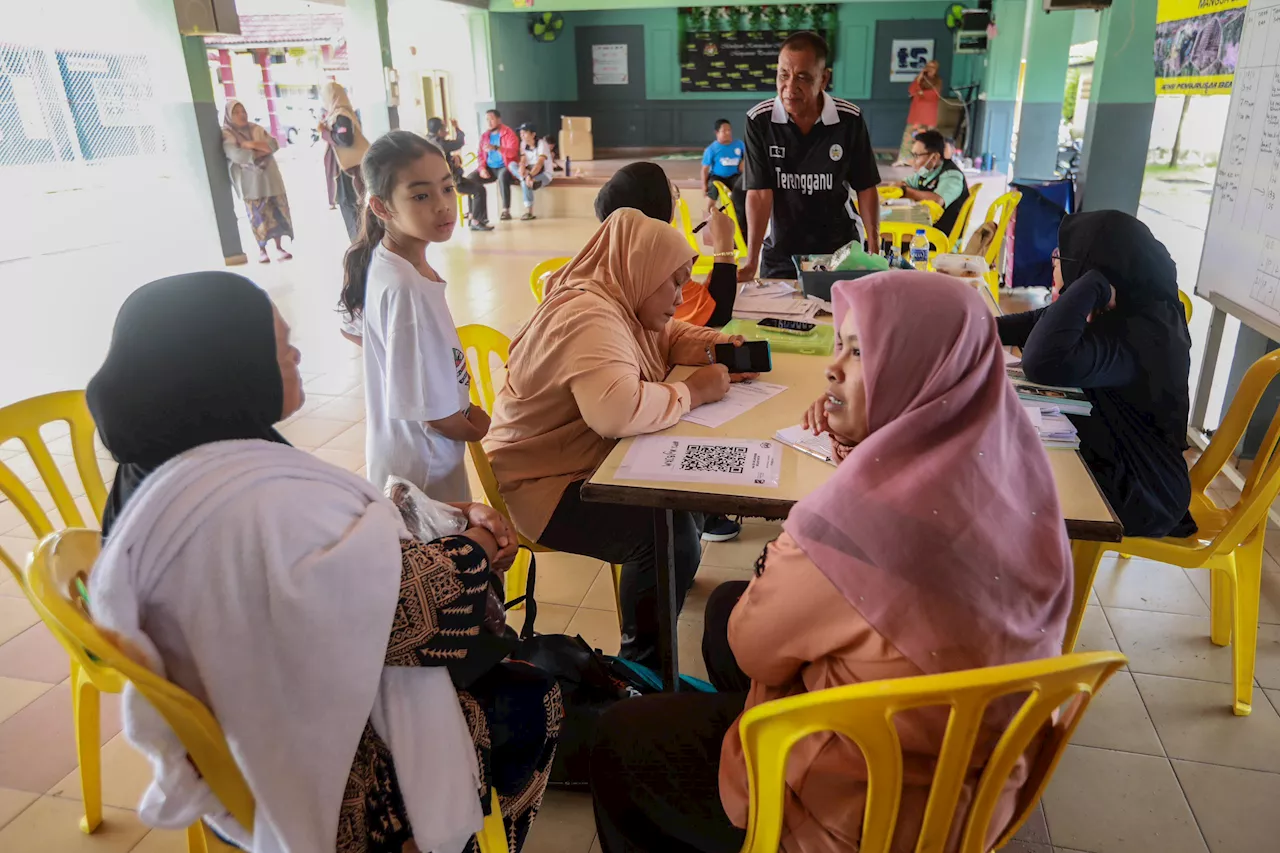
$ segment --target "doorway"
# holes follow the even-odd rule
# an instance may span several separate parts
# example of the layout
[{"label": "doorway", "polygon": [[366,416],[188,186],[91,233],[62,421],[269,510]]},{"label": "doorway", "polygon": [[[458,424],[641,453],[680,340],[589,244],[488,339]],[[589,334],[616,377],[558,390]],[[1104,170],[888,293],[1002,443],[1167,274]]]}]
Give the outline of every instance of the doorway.
[{"label": "doorway", "polygon": [[421,78],[421,94],[423,114],[423,124],[425,128],[426,120],[435,117],[442,118],[447,128],[453,116],[451,108],[451,100],[449,96],[449,72],[434,70],[422,73]]}]

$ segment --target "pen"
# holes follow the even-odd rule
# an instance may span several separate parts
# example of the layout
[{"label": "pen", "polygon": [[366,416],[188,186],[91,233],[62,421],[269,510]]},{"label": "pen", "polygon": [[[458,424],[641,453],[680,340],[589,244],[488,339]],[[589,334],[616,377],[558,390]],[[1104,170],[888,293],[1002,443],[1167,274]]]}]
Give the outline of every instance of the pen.
[{"label": "pen", "polygon": [[[710,219],[707,219],[692,228],[691,233],[696,234],[706,227]],[[728,203],[719,208],[719,212],[723,213],[728,207]]]}]

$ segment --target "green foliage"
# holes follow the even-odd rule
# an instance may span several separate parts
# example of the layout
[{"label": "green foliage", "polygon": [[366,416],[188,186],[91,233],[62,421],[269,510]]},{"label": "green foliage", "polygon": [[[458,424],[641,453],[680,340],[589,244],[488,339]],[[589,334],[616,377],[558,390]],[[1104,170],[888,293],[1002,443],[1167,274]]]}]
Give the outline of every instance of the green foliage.
[{"label": "green foliage", "polygon": [[1080,68],[1069,68],[1067,76],[1062,111],[1063,119],[1070,125],[1073,121],[1077,102],[1081,73]]}]

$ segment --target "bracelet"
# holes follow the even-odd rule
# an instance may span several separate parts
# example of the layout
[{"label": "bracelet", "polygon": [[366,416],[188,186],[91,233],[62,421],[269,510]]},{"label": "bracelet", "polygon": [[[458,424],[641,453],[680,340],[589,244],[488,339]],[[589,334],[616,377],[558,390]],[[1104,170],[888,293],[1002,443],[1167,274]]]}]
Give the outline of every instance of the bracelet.
[{"label": "bracelet", "polygon": [[736,260],[736,251],[732,251],[718,252],[713,255],[713,258],[717,260],[724,258],[732,261]]}]

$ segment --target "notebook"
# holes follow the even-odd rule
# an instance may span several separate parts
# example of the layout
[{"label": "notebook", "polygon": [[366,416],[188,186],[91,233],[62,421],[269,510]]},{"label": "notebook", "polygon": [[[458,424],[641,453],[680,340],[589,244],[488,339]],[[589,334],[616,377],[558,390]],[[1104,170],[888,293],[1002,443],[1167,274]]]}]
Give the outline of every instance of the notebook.
[{"label": "notebook", "polygon": [[833,466],[837,464],[835,459],[831,436],[827,434],[815,436],[801,425],[797,425],[779,430],[775,434],[775,438],[785,444],[801,452],[819,459]]}]

